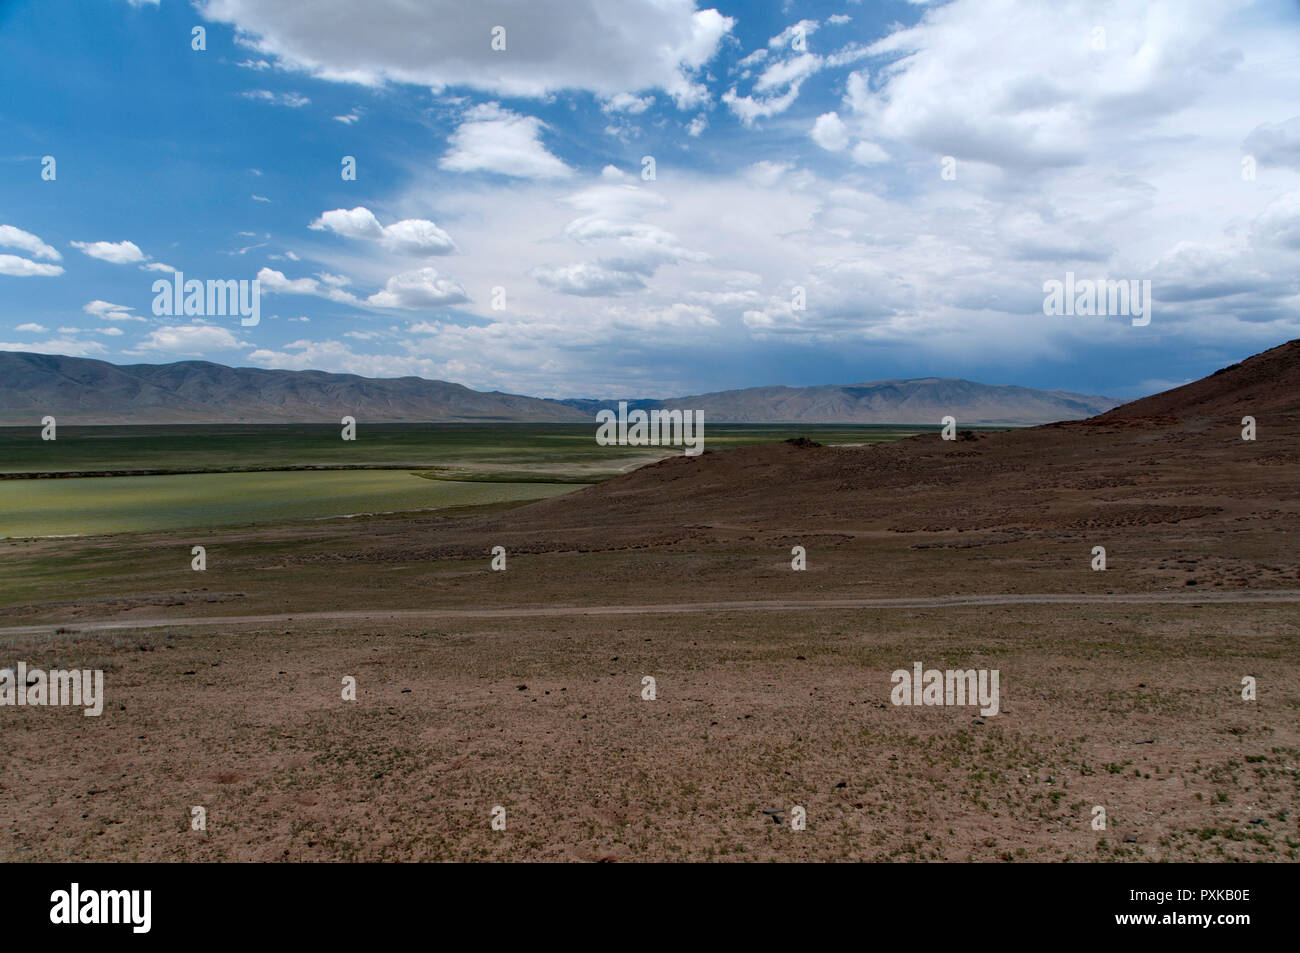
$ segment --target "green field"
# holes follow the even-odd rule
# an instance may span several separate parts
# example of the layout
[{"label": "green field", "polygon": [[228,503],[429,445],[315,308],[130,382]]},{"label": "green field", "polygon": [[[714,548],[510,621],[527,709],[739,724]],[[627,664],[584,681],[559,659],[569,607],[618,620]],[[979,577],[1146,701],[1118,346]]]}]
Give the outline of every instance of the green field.
[{"label": "green field", "polygon": [[[333,425],[204,425],[61,427],[56,441],[41,441],[39,427],[0,427],[0,538],[137,532],[413,510],[540,499],[603,480],[681,451],[673,448],[598,446],[593,425],[543,424],[362,424],[354,441],[343,441]],[[897,439],[937,427],[761,425],[705,426],[706,452],[803,436],[824,444],[863,444]]]},{"label": "green field", "polygon": [[423,479],[406,471],[354,470],[346,471],[225,473],[103,478],[83,478],[0,481],[0,537],[16,537],[114,533],[224,526],[272,521],[413,510],[539,499],[572,490],[576,486],[538,483],[471,483]]},{"label": "green field", "polygon": [[[535,478],[552,474],[594,483],[644,462],[681,451],[668,448],[600,447],[594,442],[595,424],[370,424],[360,423],[355,441],[341,441],[339,427],[332,425],[205,425],[60,427],[56,441],[41,441],[39,427],[0,427],[0,475],[28,473],[95,473],[149,470],[170,472],[362,466],[431,471],[446,467],[460,477],[466,471],[516,481],[524,472]],[[705,425],[706,451],[802,436],[826,444],[851,444],[890,440],[920,432],[935,431],[938,427],[765,425]]]}]

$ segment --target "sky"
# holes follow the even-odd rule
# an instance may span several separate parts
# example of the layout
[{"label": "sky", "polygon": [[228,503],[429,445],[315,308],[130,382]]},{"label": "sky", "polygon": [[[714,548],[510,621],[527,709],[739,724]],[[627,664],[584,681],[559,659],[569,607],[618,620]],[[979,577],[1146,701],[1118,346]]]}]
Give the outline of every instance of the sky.
[{"label": "sky", "polygon": [[[0,0],[0,348],[133,364],[199,359],[240,366],[423,377],[542,397],[672,397],[750,386],[843,384],[889,378],[941,376],[1128,398],[1168,388],[1300,335],[1300,4],[1293,0],[996,0],[695,3],[691,0],[196,0]],[[260,281],[260,322],[245,327],[238,316],[155,314],[153,283],[177,270],[187,279]],[[1044,282],[1084,278],[1151,282],[1151,317],[1044,314]]]}]

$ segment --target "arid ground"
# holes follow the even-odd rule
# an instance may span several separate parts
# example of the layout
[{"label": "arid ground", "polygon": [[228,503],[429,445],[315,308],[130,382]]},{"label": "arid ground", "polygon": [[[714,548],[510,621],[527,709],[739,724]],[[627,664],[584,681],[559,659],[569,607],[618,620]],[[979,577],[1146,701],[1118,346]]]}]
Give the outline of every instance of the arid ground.
[{"label": "arid ground", "polygon": [[[1292,342],[1198,383],[1078,423],[848,448],[785,443],[674,458],[541,503],[230,530],[8,542],[0,546],[0,665],[104,669],[107,701],[101,718],[62,708],[0,708],[0,860],[224,860],[1296,860],[1300,838],[1300,343]],[[891,671],[924,667],[998,670],[1002,710],[892,705]],[[207,547],[207,571],[190,570],[191,546]],[[207,808],[207,831],[190,829],[193,806]],[[490,569],[492,546],[506,548],[506,572]],[[340,698],[343,677],[357,678],[357,701]],[[1257,418],[1257,440],[1241,439],[1244,415]],[[807,571],[790,568],[794,546],[806,548]],[[792,807],[806,809],[806,830],[791,829]],[[1095,546],[1106,548],[1106,570],[1092,570]],[[505,807],[506,830],[491,827],[495,806]],[[644,677],[655,679],[656,699],[642,699]],[[1245,678],[1256,680],[1257,698],[1242,699]]]}]

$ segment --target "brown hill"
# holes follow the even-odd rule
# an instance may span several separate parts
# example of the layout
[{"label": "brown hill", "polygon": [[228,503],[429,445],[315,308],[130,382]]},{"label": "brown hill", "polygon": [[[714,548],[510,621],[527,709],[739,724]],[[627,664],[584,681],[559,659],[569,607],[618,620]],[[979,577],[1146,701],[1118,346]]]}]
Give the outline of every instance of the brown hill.
[{"label": "brown hill", "polygon": [[1099,415],[1095,421],[1147,418],[1155,420],[1166,417],[1218,419],[1226,416],[1261,415],[1271,413],[1295,413],[1300,411],[1300,338],[1270,349],[1194,382],[1122,405]]},{"label": "brown hill", "polygon": [[[573,494],[538,503],[474,526],[474,538],[487,531],[514,550],[609,549],[669,546],[696,548],[731,539],[806,539],[811,534],[866,535],[972,533],[992,541],[1066,532],[1095,536],[1161,526],[1208,532],[1243,529],[1266,512],[1295,525],[1300,514],[1300,389],[1300,341],[1289,342],[1194,383],[1090,419],[994,433],[961,432],[955,442],[932,435],[861,447],[773,444],[673,458]],[[1241,440],[1240,417],[1255,415],[1260,430],[1254,443]]]}]

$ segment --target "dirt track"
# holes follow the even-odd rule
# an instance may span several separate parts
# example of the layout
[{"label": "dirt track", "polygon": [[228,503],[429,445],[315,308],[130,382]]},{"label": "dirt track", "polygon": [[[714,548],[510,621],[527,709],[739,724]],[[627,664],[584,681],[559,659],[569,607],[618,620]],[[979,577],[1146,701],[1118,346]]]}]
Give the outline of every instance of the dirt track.
[{"label": "dirt track", "polygon": [[725,612],[868,609],[929,609],[951,607],[1068,604],[1183,605],[1237,603],[1277,603],[1300,602],[1300,590],[1277,590],[1186,594],[1182,593],[1150,594],[1120,593],[1103,595],[1089,594],[997,594],[950,596],[925,599],[841,599],[819,600],[724,601],[671,605],[543,606],[491,609],[402,610],[364,610],[232,616],[102,620],[0,628],[0,637],[54,633],[61,629],[69,633],[185,626],[221,626],[344,621],[374,622],[386,619],[407,622],[430,622],[446,619],[473,619],[621,615],[656,615]]}]

